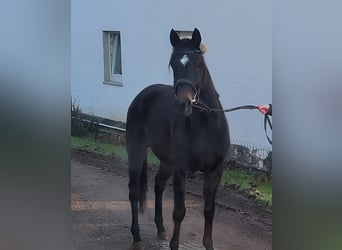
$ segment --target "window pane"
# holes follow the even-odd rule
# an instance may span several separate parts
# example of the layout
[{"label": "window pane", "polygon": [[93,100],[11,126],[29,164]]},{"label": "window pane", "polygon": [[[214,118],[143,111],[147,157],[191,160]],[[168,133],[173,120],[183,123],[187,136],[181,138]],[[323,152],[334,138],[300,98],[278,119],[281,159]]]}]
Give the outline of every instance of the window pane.
[{"label": "window pane", "polygon": [[109,45],[110,49],[110,68],[111,70],[110,71],[112,75],[114,73],[115,59],[114,61],[116,51],[115,40],[116,40],[115,37],[116,34],[114,33],[110,33],[110,47]]},{"label": "window pane", "polygon": [[119,33],[110,33],[110,64],[111,74],[121,75],[122,74],[121,61],[121,48],[120,37]]},{"label": "window pane", "polygon": [[120,36],[119,34],[115,34],[117,35],[117,41],[116,54],[115,61],[114,74],[117,74],[122,75],[121,58],[121,41]]}]

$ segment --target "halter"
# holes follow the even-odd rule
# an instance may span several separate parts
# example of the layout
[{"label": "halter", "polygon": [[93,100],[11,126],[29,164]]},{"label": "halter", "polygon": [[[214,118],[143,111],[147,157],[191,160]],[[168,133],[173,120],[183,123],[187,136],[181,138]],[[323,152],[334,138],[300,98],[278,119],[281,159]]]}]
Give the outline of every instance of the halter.
[{"label": "halter", "polygon": [[191,99],[191,103],[197,104],[199,102],[199,98],[200,88],[198,90],[193,86],[192,82],[186,79],[178,79],[175,83],[174,81],[175,88],[174,86],[175,90],[175,93],[177,93],[177,90],[180,84],[184,84],[190,87],[195,94],[192,100]]},{"label": "halter", "polygon": [[197,53],[201,53],[201,50],[199,49],[193,49],[195,50],[180,51],[173,51],[174,54],[186,54]]},{"label": "halter", "polygon": [[[180,79],[174,82],[175,87],[175,91],[177,94],[177,91],[180,81],[181,80],[182,83],[188,85],[192,89],[195,94],[192,100],[191,99],[191,103],[196,104],[200,103],[199,102],[199,95],[203,84],[202,82],[197,91],[190,80],[185,79]],[[201,50],[199,49],[193,49],[195,50],[177,51],[173,51],[173,54],[184,54],[182,55],[197,53],[201,53]]]}]

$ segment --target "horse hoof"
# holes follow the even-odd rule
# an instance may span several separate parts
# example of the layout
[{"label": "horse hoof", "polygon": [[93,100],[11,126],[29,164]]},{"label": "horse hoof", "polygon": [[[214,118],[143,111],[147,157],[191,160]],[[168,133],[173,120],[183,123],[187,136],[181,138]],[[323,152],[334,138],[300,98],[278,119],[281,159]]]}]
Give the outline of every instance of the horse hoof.
[{"label": "horse hoof", "polygon": [[211,240],[203,240],[203,244],[206,250],[214,250],[213,245],[213,241]]},{"label": "horse hoof", "polygon": [[175,243],[175,242],[171,240],[170,245],[170,249],[173,250],[178,250],[179,248],[179,243]]},{"label": "horse hoof", "polygon": [[144,250],[145,249],[145,245],[144,245],[143,241],[137,241],[139,242],[135,242],[133,245],[133,248],[131,249],[136,250]]},{"label": "horse hoof", "polygon": [[168,239],[167,235],[165,231],[163,232],[158,233],[158,238],[161,240],[168,240],[169,238]]}]

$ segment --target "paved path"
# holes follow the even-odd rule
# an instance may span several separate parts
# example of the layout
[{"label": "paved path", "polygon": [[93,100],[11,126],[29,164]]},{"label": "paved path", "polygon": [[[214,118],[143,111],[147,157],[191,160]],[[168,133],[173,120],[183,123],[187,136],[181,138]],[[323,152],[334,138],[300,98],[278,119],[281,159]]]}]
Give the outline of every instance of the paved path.
[{"label": "paved path", "polygon": [[[108,169],[85,164],[75,159],[71,163],[72,222],[73,240],[73,249],[91,250],[112,249],[124,250],[131,249],[132,239],[130,232],[130,207],[128,199],[128,177],[120,172],[107,171]],[[213,237],[215,249],[231,249],[235,250],[246,249],[260,250],[271,249],[271,243],[268,236],[263,237],[253,231],[253,226],[237,221],[233,211],[217,207],[214,222],[214,230]],[[203,203],[201,198],[187,193],[186,202],[187,212],[181,228],[181,243],[180,250],[202,249],[201,244],[203,229]],[[153,218],[154,212],[154,196],[151,188],[149,188],[147,204],[147,208],[144,214],[140,216],[141,235],[145,241],[146,249],[168,249],[168,241],[161,241],[156,238],[156,229]],[[171,187],[166,188],[164,202],[164,219],[166,228],[170,236],[173,225],[171,216],[173,205]],[[123,167],[118,165],[118,169]]]}]

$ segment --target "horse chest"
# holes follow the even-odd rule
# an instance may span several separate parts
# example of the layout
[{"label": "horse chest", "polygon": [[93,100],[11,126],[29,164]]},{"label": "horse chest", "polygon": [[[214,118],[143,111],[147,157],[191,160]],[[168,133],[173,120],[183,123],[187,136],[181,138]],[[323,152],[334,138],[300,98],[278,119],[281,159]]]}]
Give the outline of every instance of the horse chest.
[{"label": "horse chest", "polygon": [[218,126],[218,124],[213,122],[205,124],[203,121],[199,127],[198,124],[194,124],[191,130],[189,138],[191,144],[194,148],[195,150],[200,152],[203,151],[210,151],[212,154],[212,151],[216,151],[218,147],[220,147],[225,146],[222,144],[225,144],[226,130],[221,127],[223,126]]},{"label": "horse chest", "polygon": [[192,161],[203,166],[214,165],[221,161],[225,158],[227,151],[229,143],[229,136],[227,128],[224,123],[226,121],[223,119],[212,120],[206,119],[197,119],[197,123],[192,123],[192,128],[188,138],[188,149],[190,152]]},{"label": "horse chest", "polygon": [[[208,135],[203,134],[199,134],[195,136],[194,136],[191,141],[188,148],[189,153],[191,161],[192,162],[196,165],[200,165],[202,166],[206,165],[210,165],[218,161],[218,159],[222,159],[223,155],[225,155],[224,145],[222,145],[220,138],[215,138]],[[193,166],[196,167],[200,167],[198,166]]]}]

